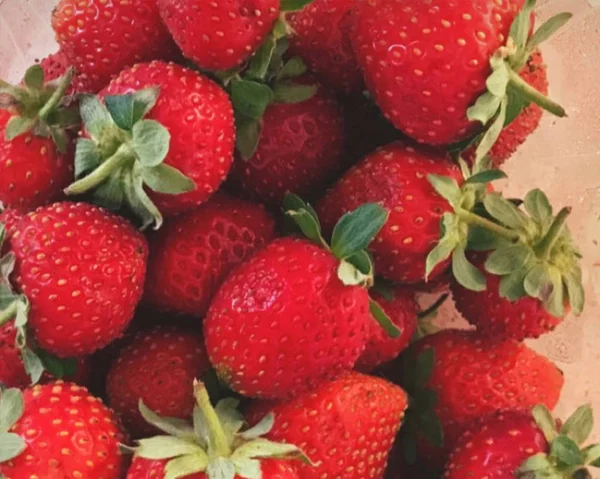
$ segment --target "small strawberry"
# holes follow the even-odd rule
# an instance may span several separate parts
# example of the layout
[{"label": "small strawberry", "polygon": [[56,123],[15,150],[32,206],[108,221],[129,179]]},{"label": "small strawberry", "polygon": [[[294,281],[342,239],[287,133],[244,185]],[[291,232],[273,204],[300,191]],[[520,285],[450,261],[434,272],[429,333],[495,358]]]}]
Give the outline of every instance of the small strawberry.
[{"label": "small strawberry", "polygon": [[66,190],[67,194],[80,194],[93,189],[95,200],[110,209],[119,209],[125,204],[147,226],[153,223],[158,228],[162,222],[162,213],[172,215],[191,210],[205,201],[216,191],[229,172],[232,160],[234,143],[234,124],[232,108],[226,93],[210,79],[192,70],[176,65],[157,61],[137,65],[124,71],[100,93],[100,97],[86,96],[81,99],[82,116],[85,125],[84,136],[78,142],[76,172],[77,181]]},{"label": "small strawberry", "polygon": [[169,220],[151,239],[145,293],[145,303],[160,310],[203,318],[215,293],[231,270],[273,239],[275,235],[275,222],[262,206],[219,193],[202,206],[188,213]]},{"label": "small strawberry", "polygon": [[[56,80],[65,75],[72,66],[63,52],[60,50],[43,58],[39,63],[44,72],[46,80],[49,81]],[[66,90],[66,95],[72,97],[80,93],[84,93],[90,91],[86,84],[86,82],[78,76],[74,71],[70,87]]]},{"label": "small strawberry", "polygon": [[156,431],[142,418],[138,406],[140,399],[154,411],[165,416],[187,419],[192,413],[194,402],[189,390],[191,384],[196,377],[200,377],[210,368],[202,339],[198,334],[167,327],[156,327],[149,331],[138,333],[127,346],[122,349],[113,363],[107,378],[107,391],[108,403],[117,413],[130,433],[136,437],[141,437]]},{"label": "small strawberry", "polygon": [[0,442],[2,446],[0,453],[0,475],[10,479],[40,478],[49,479],[68,478],[91,479],[115,479],[125,474],[126,462],[119,450],[119,445],[124,439],[115,416],[102,404],[101,400],[90,395],[84,387],[58,381],[53,383],[28,389],[23,393],[15,389],[7,389],[1,393],[0,404]]},{"label": "small strawberry", "polygon": [[315,0],[300,11],[289,16],[287,20],[293,31],[290,37],[290,53],[301,57],[325,84],[336,90],[348,93],[359,92],[363,86],[363,79],[352,49],[351,40],[351,10],[355,4],[355,0]]},{"label": "small strawberry", "polygon": [[[365,205],[342,218],[338,224],[330,247],[323,241],[314,211],[298,198],[290,195],[286,199],[287,214],[295,220],[307,236],[318,245],[307,240],[287,238],[276,240],[239,267],[228,277],[214,298],[204,323],[205,339],[210,360],[222,379],[235,390],[250,397],[285,398],[307,391],[353,367],[364,349],[370,320],[370,299],[364,287],[372,281],[372,268],[369,257],[363,250],[385,221],[387,214],[380,206],[372,204]],[[395,335],[400,332],[392,326]]]},{"label": "small strawberry", "polygon": [[192,425],[186,421],[160,417],[140,402],[140,411],[147,421],[168,435],[163,435],[152,438],[140,440],[136,447],[130,449],[135,455],[126,479],[175,478],[198,479],[215,479],[226,478],[235,479],[250,478],[273,479],[298,479],[296,468],[299,459],[307,461],[301,451],[293,445],[273,442],[262,437],[273,428],[274,420],[271,414],[253,428],[244,430],[245,421],[241,413],[236,410],[240,402],[232,398],[223,399],[213,408],[205,386],[201,383],[194,382],[194,396],[197,404],[194,409]]},{"label": "small strawberry", "polygon": [[570,18],[570,14],[561,14],[551,19],[530,38],[532,12],[536,0],[478,0],[471,2],[446,2],[433,4],[419,0],[359,0],[355,9],[352,40],[355,54],[369,88],[387,117],[401,130],[420,142],[436,145],[447,145],[471,138],[486,127],[486,132],[477,151],[477,161],[484,157],[496,140],[503,126],[512,121],[529,102],[536,103],[558,116],[565,116],[565,110],[530,86],[519,74],[536,48]]},{"label": "small strawberry", "polygon": [[61,50],[68,62],[76,68],[78,76],[88,88],[85,90],[95,93],[101,89],[122,70],[139,62],[161,59],[169,59],[175,55],[177,50],[160,18],[156,2],[152,0],[109,1],[103,0],[60,0],[52,15],[52,25]]},{"label": "small strawberry", "polygon": [[600,447],[596,445],[580,448],[593,429],[593,414],[590,406],[579,407],[560,428],[546,407],[539,405],[532,410],[498,411],[473,422],[459,440],[446,467],[444,479],[480,478],[545,478],[552,477],[568,479],[588,478],[592,477],[586,466],[600,467]]},{"label": "small strawberry", "polygon": [[333,381],[325,383],[310,392],[289,401],[274,403],[257,403],[251,406],[250,420],[258,419],[265,410],[274,415],[275,425],[267,437],[273,440],[298,445],[315,465],[299,464],[299,479],[341,478],[348,479],[382,479],[395,437],[402,423],[407,405],[407,397],[402,389],[382,379],[351,372]]}]

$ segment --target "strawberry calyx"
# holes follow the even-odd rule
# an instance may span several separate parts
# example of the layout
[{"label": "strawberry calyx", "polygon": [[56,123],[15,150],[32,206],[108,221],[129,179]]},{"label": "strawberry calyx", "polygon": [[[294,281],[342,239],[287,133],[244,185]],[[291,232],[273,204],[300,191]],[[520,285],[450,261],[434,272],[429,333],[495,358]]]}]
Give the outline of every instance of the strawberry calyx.
[{"label": "strawberry calyx", "polygon": [[587,467],[600,467],[600,444],[582,447],[583,443],[587,440],[593,429],[593,411],[589,405],[580,406],[561,427],[557,427],[557,422],[552,416],[551,412],[543,405],[537,405],[532,410],[532,415],[537,425],[544,435],[548,444],[548,454],[540,453],[528,458],[517,470],[515,476],[520,479],[562,478],[567,479],[587,479],[592,477]]},{"label": "strawberry calyx", "polygon": [[[467,149],[472,143],[478,143],[475,154],[475,163],[481,161],[490,151],[497,140],[503,128],[509,125],[531,102],[559,117],[567,116],[564,108],[541,93],[531,86],[520,77],[519,73],[540,44],[548,39],[570,20],[572,13],[561,13],[549,19],[530,37],[532,15],[537,0],[527,0],[519,13],[514,19],[506,45],[499,48],[490,59],[491,73],[486,82],[487,90],[467,112],[467,119],[479,122],[485,127],[485,131],[467,142]],[[466,149],[462,144],[460,150]]]},{"label": "strawberry calyx", "polygon": [[164,418],[151,411],[140,400],[140,412],[148,422],[167,434],[138,441],[138,445],[134,447],[123,446],[124,451],[131,452],[138,457],[154,460],[168,460],[165,467],[165,479],[172,479],[203,472],[210,479],[232,478],[236,476],[247,478],[261,478],[261,460],[268,458],[299,460],[311,464],[308,458],[295,445],[273,442],[262,437],[273,428],[275,418],[272,414],[268,415],[254,427],[243,430],[246,423],[242,414],[238,411],[239,401],[232,398],[223,399],[213,408],[206,388],[203,383],[196,381],[194,385],[194,395],[197,403],[194,409],[192,423],[180,419]]},{"label": "strawberry calyx", "polygon": [[0,388],[0,446],[0,463],[9,461],[17,457],[24,452],[27,447],[25,440],[19,435],[11,432],[9,432],[12,428],[22,416],[24,411],[24,401],[22,392],[18,388],[6,389]]},{"label": "strawberry calyx", "polygon": [[78,128],[80,121],[77,107],[71,104],[71,98],[65,95],[71,83],[74,72],[70,67],[63,76],[53,81],[46,82],[44,71],[40,65],[33,65],[26,71],[22,85],[14,86],[0,79],[0,108],[8,110],[12,115],[5,128],[5,139],[10,141],[29,132],[33,133],[34,135],[52,139],[61,153],[66,153],[70,137],[66,131]]},{"label": "strawberry calyx", "polygon": [[95,95],[82,95],[80,101],[81,114],[88,137],[82,137],[77,142],[75,162],[75,182],[65,189],[66,195],[79,195],[93,190],[94,201],[108,209],[119,211],[125,206],[140,220],[142,229],[152,225],[157,229],[163,224],[162,214],[147,194],[146,189],[163,194],[176,195],[192,191],[196,188],[195,182],[176,169],[164,163],[169,151],[171,134],[164,126],[153,120],[144,119],[145,115],[155,106],[160,94],[159,88],[148,88],[131,94],[108,96],[102,101]]}]

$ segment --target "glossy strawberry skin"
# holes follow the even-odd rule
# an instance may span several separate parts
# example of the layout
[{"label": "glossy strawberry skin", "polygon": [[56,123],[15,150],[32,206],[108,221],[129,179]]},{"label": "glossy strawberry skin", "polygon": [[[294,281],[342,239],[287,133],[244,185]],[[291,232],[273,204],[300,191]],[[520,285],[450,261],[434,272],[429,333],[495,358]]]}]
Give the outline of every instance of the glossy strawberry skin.
[{"label": "glossy strawberry skin", "polygon": [[169,130],[171,135],[169,151],[164,163],[177,169],[196,182],[196,189],[191,192],[178,195],[168,195],[149,192],[150,197],[164,215],[175,215],[190,210],[207,200],[219,187],[229,172],[232,163],[235,133],[234,129],[233,110],[228,96],[215,82],[192,70],[170,63],[156,61],[137,65],[124,71],[101,92],[100,96],[125,94],[156,86],[161,87],[158,102],[144,118],[157,121]]},{"label": "glossy strawberry skin", "polygon": [[[40,61],[40,65],[43,69],[46,81],[56,80],[65,74],[71,65],[65,54],[59,50],[59,51],[49,55]],[[69,88],[66,93],[68,95],[74,95],[91,91],[91,89],[86,85],[86,81],[78,76],[75,71]]]},{"label": "glossy strawberry skin", "polygon": [[74,150],[71,144],[66,154],[60,153],[51,139],[37,136],[28,133],[9,141],[5,139],[5,128],[12,115],[8,110],[0,110],[0,178],[0,201],[4,206],[26,211],[30,210],[56,199],[73,178],[73,156]]},{"label": "glossy strawberry skin", "polygon": [[192,391],[192,385],[195,379],[200,378],[210,367],[205,351],[202,338],[196,332],[188,332],[167,327],[158,327],[151,330],[138,333],[128,345],[122,349],[112,365],[107,378],[107,389],[108,403],[120,417],[129,432],[135,437],[145,437],[158,432],[143,419],[138,408],[140,398],[153,411],[163,416],[185,419],[190,418],[195,403]]},{"label": "glossy strawberry skin", "polygon": [[272,28],[279,14],[280,0],[223,0],[212,2],[197,0],[158,0],[157,4],[161,15],[171,34],[186,57],[201,67],[210,70],[228,70],[241,64],[258,48]]},{"label": "glossy strawberry skin", "polygon": [[28,325],[33,332],[37,343],[44,349],[60,357],[74,357],[89,354],[105,346],[120,336],[128,325],[142,294],[148,251],[146,239],[126,221],[101,209],[85,203],[55,203],[24,216],[18,224],[10,230],[10,243],[16,258],[15,270],[12,276],[16,288],[28,296],[31,307]]},{"label": "glossy strawberry skin", "polygon": [[[447,454],[452,450],[458,438],[472,420],[479,417],[498,410],[511,409],[527,409],[541,403],[552,410],[557,404],[564,381],[562,373],[550,360],[536,353],[524,344],[513,341],[500,342],[484,341],[473,331],[446,330],[426,337],[415,345],[417,354],[431,347],[434,352],[435,362],[432,376],[426,386],[436,392],[438,400],[436,406],[436,410],[444,431],[444,445]],[[438,453],[438,458],[446,456]]]},{"label": "glossy strawberry skin", "polygon": [[334,95],[320,85],[317,93],[311,98],[298,104],[274,103],[268,107],[263,118],[263,127],[256,153],[247,161],[237,158],[234,167],[234,180],[253,197],[274,207],[280,208],[286,193],[291,192],[306,199],[320,193],[342,168],[344,148],[344,119],[342,110]]},{"label": "glossy strawberry skin", "polygon": [[337,276],[338,260],[328,252],[305,240],[286,238],[276,240],[234,271],[225,282],[213,300],[204,324],[206,345],[211,362],[222,378],[235,390],[249,397],[284,398],[299,394],[352,368],[364,348],[370,316],[367,291],[359,286],[344,286]]},{"label": "glossy strawberry skin", "polygon": [[125,68],[144,61],[173,58],[177,51],[167,30],[160,18],[156,2],[149,0],[134,0],[123,2],[112,0],[61,0],[52,14],[52,24],[58,42],[69,63],[77,69],[78,76],[86,85],[91,93],[95,93],[107,85],[112,78]]},{"label": "glossy strawberry skin", "polygon": [[325,84],[338,91],[349,93],[360,91],[363,86],[362,74],[354,57],[351,42],[351,12],[355,0],[315,0],[300,11],[289,16],[288,22],[295,32],[290,37],[290,54],[300,56]]},{"label": "glossy strawberry skin", "polygon": [[[425,263],[427,256],[440,239],[440,222],[444,213],[452,211],[450,204],[435,191],[427,179],[428,173],[453,177],[458,183],[462,182],[459,170],[444,153],[402,142],[396,142],[381,148],[365,158],[343,176],[326,194],[319,204],[317,209],[325,230],[332,231],[336,221],[344,214],[367,202],[377,202],[389,211],[388,221],[369,248],[374,255],[376,273],[389,280],[406,283],[422,282],[425,278]],[[433,271],[429,278],[433,280],[444,272],[449,262],[444,262]]]},{"label": "glossy strawberry skin", "polygon": [[501,277],[486,272],[484,266],[486,255],[481,253],[472,253],[470,256],[471,260],[485,276],[487,284],[487,290],[482,292],[474,292],[463,287],[454,280],[451,283],[451,288],[456,307],[466,320],[473,325],[482,336],[498,340],[513,339],[519,341],[529,338],[536,338],[554,329],[563,320],[550,314],[544,307],[543,303],[536,298],[528,297],[513,301],[500,297],[499,290]]},{"label": "glossy strawberry skin", "polygon": [[286,402],[270,403],[257,402],[252,406],[248,416],[251,423],[257,422],[268,412],[273,412],[275,419],[274,429],[266,436],[272,440],[294,444],[301,448],[316,466],[302,464],[298,467],[299,479],[319,479],[324,477],[350,479],[382,479],[395,437],[401,425],[407,405],[407,397],[402,389],[380,378],[350,372],[333,381],[323,384],[310,392]]},{"label": "glossy strawberry skin", "polygon": [[[164,477],[164,472],[167,461],[163,460],[149,460],[137,457],[133,461],[129,469],[126,479],[159,479]],[[263,459],[261,462],[262,479],[300,479],[296,470],[294,461],[286,460]],[[185,475],[182,479],[207,479],[206,473],[194,473],[196,474]],[[236,475],[234,479],[242,479],[240,476]]]},{"label": "glossy strawberry skin", "polygon": [[160,310],[203,318],[214,295],[231,270],[273,239],[275,234],[275,222],[262,206],[219,193],[202,206],[188,213],[167,221],[151,240],[145,294],[145,303]]},{"label": "glossy strawberry skin", "polygon": [[386,116],[399,129],[420,142],[435,145],[447,145],[469,138],[480,130],[480,125],[467,119],[466,112],[486,90],[485,81],[491,73],[489,60],[496,50],[506,43],[512,21],[523,4],[524,0],[475,0],[471,2],[460,2],[409,0],[357,0],[353,25],[353,48],[368,87]]},{"label": "glossy strawberry skin", "polygon": [[398,337],[392,338],[373,317],[370,326],[370,335],[365,348],[357,363],[357,369],[368,372],[383,364],[393,360],[407,347],[416,330],[417,326],[419,307],[415,299],[415,294],[409,289],[393,288],[392,298],[385,298],[376,293],[371,293],[371,297],[379,304],[401,332]]},{"label": "glossy strawberry skin", "polygon": [[10,461],[0,464],[0,473],[9,478],[16,479],[37,477],[47,479],[62,479],[66,477],[85,479],[113,479],[126,473],[126,459],[119,451],[119,443],[125,441],[114,414],[102,404],[101,400],[90,395],[85,388],[72,384],[59,381],[46,385],[33,387],[24,391],[24,414],[10,431],[21,436],[27,444],[27,449],[18,457]]}]

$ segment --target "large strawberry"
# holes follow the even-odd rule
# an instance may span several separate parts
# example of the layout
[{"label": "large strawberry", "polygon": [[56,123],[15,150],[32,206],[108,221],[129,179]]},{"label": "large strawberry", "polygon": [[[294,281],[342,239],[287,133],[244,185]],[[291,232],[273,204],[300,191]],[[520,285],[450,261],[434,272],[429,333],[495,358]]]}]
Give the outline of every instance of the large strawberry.
[{"label": "large strawberry", "polygon": [[116,411],[131,434],[138,438],[156,431],[143,418],[139,412],[138,406],[140,399],[154,411],[161,415],[186,419],[191,415],[194,404],[193,397],[190,393],[190,386],[195,378],[200,377],[210,368],[202,339],[197,333],[166,327],[157,327],[149,331],[138,333],[127,346],[120,351],[108,374],[106,387],[109,405]]},{"label": "large strawberry", "polygon": [[160,18],[155,0],[108,1],[104,0],[60,0],[52,15],[52,25],[58,42],[68,62],[76,68],[79,77],[85,84],[88,91],[96,93],[123,69],[143,61],[172,58],[176,53],[176,48]]},{"label": "large strawberry", "polygon": [[[236,410],[240,402],[232,398],[223,399],[213,408],[204,384],[194,382],[193,389],[196,402],[193,417],[193,423],[159,416],[141,402],[140,411],[149,423],[167,434],[140,440],[138,445],[131,450],[135,455],[126,479],[146,479],[167,477],[193,479],[219,479],[224,478],[237,479],[250,478],[273,479],[298,479],[296,468],[299,459],[308,460],[295,445],[273,442],[263,438],[274,426],[274,420],[271,414],[253,428],[245,428],[244,417]],[[191,394],[192,383],[188,389]]]},{"label": "large strawberry", "polygon": [[0,392],[0,445],[0,475],[12,479],[38,478],[51,479],[65,478],[92,479],[114,479],[122,476],[126,469],[126,462],[119,450],[119,445],[124,439],[114,414],[103,405],[101,400],[90,395],[84,387],[59,381],[42,386],[35,386],[22,393],[14,388]]},{"label": "large strawberry", "polygon": [[600,467],[600,445],[592,445],[582,448],[593,427],[593,414],[590,406],[581,406],[561,427],[544,406],[536,406],[531,410],[499,411],[474,421],[460,439],[446,467],[444,479],[483,478],[545,478],[552,477],[568,479],[587,478],[592,477],[586,466]]},{"label": "large strawberry", "polygon": [[188,213],[167,221],[161,230],[151,238],[145,293],[145,303],[163,311],[183,314],[202,318],[207,312],[210,302],[224,279],[234,267],[246,260],[249,256],[272,240],[275,234],[275,222],[262,206],[238,199],[219,193],[202,206]]},{"label": "large strawberry", "polygon": [[101,92],[100,97],[86,96],[81,99],[82,118],[85,124],[84,137],[78,141],[76,175],[80,179],[66,190],[68,194],[80,194],[93,189],[95,198],[101,205],[117,210],[125,203],[141,220],[144,227],[152,223],[160,227],[163,213],[172,215],[192,209],[207,200],[218,188],[229,172],[232,160],[234,137],[233,112],[227,94],[210,79],[192,70],[176,65],[156,61],[137,65],[124,71]]},{"label": "large strawberry", "polygon": [[351,40],[351,11],[355,3],[355,0],[315,0],[300,11],[289,16],[288,21],[294,32],[290,36],[290,52],[301,57],[323,82],[332,88],[347,93],[358,92],[363,86],[363,79],[352,49]]},{"label": "large strawberry", "polygon": [[204,324],[207,349],[211,362],[223,380],[236,391],[251,397],[284,398],[307,391],[353,367],[364,349],[370,320],[368,292],[361,286],[372,282],[372,267],[364,248],[386,220],[386,212],[376,204],[365,205],[341,219],[337,226],[330,248],[321,237],[317,220],[312,209],[297,198],[286,197],[287,213],[296,220],[307,236],[322,247],[303,239],[277,239],[238,268],[229,276],[213,300]]},{"label": "large strawberry", "polygon": [[333,381],[323,384],[314,390],[289,401],[274,403],[254,403],[249,415],[252,423],[266,411],[274,415],[275,425],[267,437],[273,440],[298,445],[315,465],[299,464],[299,479],[341,478],[348,479],[382,479],[395,437],[402,423],[407,405],[407,397],[402,389],[382,379],[351,372]]},{"label": "large strawberry", "polygon": [[386,116],[402,131],[421,142],[436,145],[447,145],[471,138],[480,132],[483,124],[487,132],[477,153],[478,159],[483,158],[495,141],[503,126],[513,120],[528,102],[534,102],[559,116],[565,116],[564,109],[527,84],[519,74],[537,45],[547,38],[569,19],[570,15],[564,14],[554,17],[530,39],[531,16],[536,0],[476,0],[472,2],[446,2],[433,4],[419,0],[359,0],[354,11],[353,47],[367,84]]}]

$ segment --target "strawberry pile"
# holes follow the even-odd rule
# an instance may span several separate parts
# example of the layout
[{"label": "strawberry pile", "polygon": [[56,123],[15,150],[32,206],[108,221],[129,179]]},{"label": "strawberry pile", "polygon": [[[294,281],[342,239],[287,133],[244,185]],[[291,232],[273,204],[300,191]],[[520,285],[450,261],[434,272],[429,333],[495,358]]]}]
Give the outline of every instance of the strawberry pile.
[{"label": "strawberry pile", "polygon": [[[520,198],[507,198],[492,182],[507,177],[499,168],[537,128],[544,112],[561,118],[567,112],[550,97],[541,44],[569,20],[570,13],[558,14],[535,29],[535,0],[59,0],[51,19],[60,49],[27,70],[18,86],[0,80],[0,479],[442,479],[585,479],[600,465],[600,445],[585,445],[594,425],[591,407],[582,406],[563,422],[552,417],[566,380],[556,365],[523,342],[551,332],[567,314],[581,315],[585,304],[580,254],[567,225],[571,207],[555,208],[535,185]],[[471,327],[439,330],[432,319],[449,296]],[[421,311],[422,293],[440,297]]]}]

